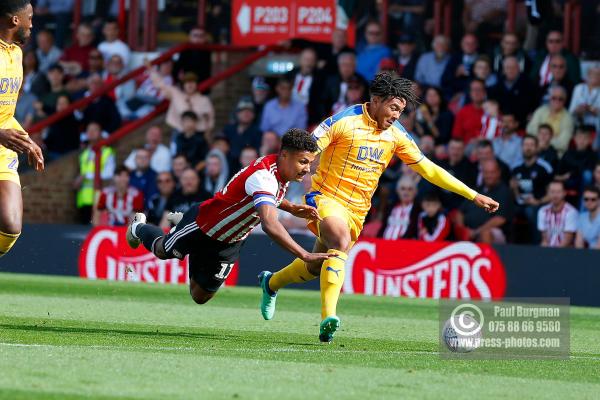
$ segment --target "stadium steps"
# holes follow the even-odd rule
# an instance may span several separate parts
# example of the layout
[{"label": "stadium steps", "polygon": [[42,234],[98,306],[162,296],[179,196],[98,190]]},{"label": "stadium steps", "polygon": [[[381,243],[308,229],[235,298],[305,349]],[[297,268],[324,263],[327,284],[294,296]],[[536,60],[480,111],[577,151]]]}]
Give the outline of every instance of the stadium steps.
[{"label": "stadium steps", "polygon": [[[30,223],[73,223],[77,221],[77,211],[75,207],[75,191],[72,187],[72,183],[78,172],[78,153],[72,153],[47,165],[43,174],[30,170],[21,173],[21,178],[24,206],[24,221]],[[250,94],[250,80],[246,70],[213,87],[210,95],[216,112],[216,124],[215,135],[222,131],[223,126],[229,122],[236,103],[241,96]],[[121,140],[114,146],[117,153],[117,164],[122,163],[132,149],[143,144],[145,131],[152,124],[147,124]],[[213,75],[237,63],[249,54],[248,52],[214,54],[212,71]],[[164,143],[168,143],[171,137],[171,130],[165,127]],[[153,123],[162,125],[164,120],[164,116],[156,119]]]}]

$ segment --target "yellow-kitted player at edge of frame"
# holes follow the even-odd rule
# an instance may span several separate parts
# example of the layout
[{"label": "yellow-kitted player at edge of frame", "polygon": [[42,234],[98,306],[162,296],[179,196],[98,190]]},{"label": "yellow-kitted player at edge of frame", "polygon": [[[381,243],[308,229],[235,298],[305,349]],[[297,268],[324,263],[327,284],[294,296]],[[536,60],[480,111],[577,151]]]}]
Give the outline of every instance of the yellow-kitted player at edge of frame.
[{"label": "yellow-kitted player at edge of frame", "polygon": [[33,8],[28,0],[1,0],[0,5],[0,258],[11,249],[21,233],[22,221],[22,201],[20,183],[18,172],[18,152],[27,154],[29,163],[39,171],[44,169],[44,162],[41,150],[31,139],[14,117],[15,110],[23,80],[22,51],[19,46],[25,43],[31,34],[33,12]]},{"label": "yellow-kitted player at edge of frame", "polygon": [[301,283],[320,277],[321,307],[320,341],[329,343],[340,326],[340,320],[336,314],[336,307],[345,277],[345,263],[348,252],[359,236],[380,177],[394,155],[398,157],[411,168],[435,185],[463,196],[490,212],[494,212],[500,207],[496,201],[473,190],[424,156],[412,138],[398,120],[408,104],[416,104],[417,100],[409,80],[385,72],[377,75],[370,86],[371,99],[367,103],[354,105],[326,119],[313,132],[320,154],[320,161],[312,180],[311,191],[304,196],[307,204],[316,207],[322,220],[309,222],[308,228],[317,236],[314,252],[335,252],[336,256],[317,264],[306,263],[298,259],[274,274],[264,270],[259,276],[259,282],[263,290],[261,305],[261,313],[266,320],[273,319],[278,290],[292,283]]}]

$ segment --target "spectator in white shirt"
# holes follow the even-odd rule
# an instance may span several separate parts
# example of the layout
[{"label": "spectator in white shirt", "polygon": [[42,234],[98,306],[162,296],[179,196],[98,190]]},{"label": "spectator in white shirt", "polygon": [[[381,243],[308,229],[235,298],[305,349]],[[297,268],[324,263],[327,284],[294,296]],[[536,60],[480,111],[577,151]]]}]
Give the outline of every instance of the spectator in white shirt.
[{"label": "spectator in white shirt", "polygon": [[575,234],[577,230],[578,212],[573,206],[565,201],[566,193],[565,187],[563,181],[554,181],[549,184],[548,191],[548,195],[550,199],[550,203],[540,208],[538,215],[538,229],[541,233],[542,237],[541,245],[545,247],[572,247],[575,239]]},{"label": "spectator in white shirt", "polygon": [[600,249],[600,189],[594,186],[585,187],[582,198],[585,211],[579,215],[578,228],[575,243],[576,248],[587,248]]},{"label": "spectator in white shirt", "polygon": [[104,25],[103,29],[104,41],[99,44],[98,48],[103,55],[106,62],[114,55],[119,55],[123,61],[125,67],[129,66],[131,55],[131,51],[127,44],[119,39],[119,29],[118,22],[114,20],[108,20]]},{"label": "spectator in white shirt", "polygon": [[[171,171],[172,158],[168,147],[162,143],[162,129],[158,126],[151,126],[146,133],[146,140],[144,146],[151,154],[150,167],[158,173]],[[131,170],[135,170],[135,158],[136,152],[134,149],[129,155],[124,163],[127,168]]]},{"label": "spectator in white shirt", "polygon": [[[569,109],[570,112],[582,120],[584,124],[594,126],[597,132],[600,132],[600,64],[595,64],[588,69],[586,82],[577,85],[574,90]],[[600,148],[600,135],[597,135],[596,144],[596,148]]]}]

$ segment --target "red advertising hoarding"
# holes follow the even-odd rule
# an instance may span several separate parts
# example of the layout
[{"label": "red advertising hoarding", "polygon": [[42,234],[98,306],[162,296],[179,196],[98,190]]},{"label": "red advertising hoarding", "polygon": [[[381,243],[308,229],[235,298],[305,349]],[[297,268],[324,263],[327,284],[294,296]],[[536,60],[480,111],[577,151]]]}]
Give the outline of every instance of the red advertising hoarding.
[{"label": "red advertising hoarding", "polygon": [[506,289],[506,280],[505,271],[501,261],[493,248],[489,245],[466,242],[437,242],[433,243],[416,241],[391,241],[372,239],[374,240],[359,240],[349,252],[346,264],[346,277],[343,288],[344,293],[360,293],[370,295],[377,295],[431,298],[491,298],[498,299],[503,297]]},{"label": "red advertising hoarding", "polygon": [[288,39],[299,38],[320,42],[330,42],[332,33],[335,27],[336,7],[334,0],[293,0],[286,2],[275,0],[234,0],[232,7],[232,44],[243,46],[254,46],[274,44]]},{"label": "red advertising hoarding", "polygon": [[[489,245],[466,242],[450,242],[432,243],[408,240],[402,241],[390,241],[375,239],[357,241],[348,254],[343,292],[374,295],[431,298],[503,298],[506,290],[506,275],[504,267],[495,250]],[[141,246],[134,251],[127,245],[125,236],[126,228],[97,227],[91,231],[85,241],[79,257],[79,275],[84,278],[181,284],[188,283],[188,271],[187,260],[159,260]],[[255,275],[266,265],[264,257],[248,256],[243,258],[236,264],[225,285],[256,285]],[[266,249],[263,241],[253,241],[251,237],[245,247],[249,254],[269,254],[270,249]],[[240,263],[245,278],[238,280]]]},{"label": "red advertising hoarding", "polygon": [[[120,281],[151,282],[173,284],[189,284],[188,265],[188,257],[183,260],[176,259],[160,260],[142,246],[136,249],[131,249],[128,245],[126,239],[126,228],[98,227],[90,231],[83,245],[79,258],[79,276],[89,279],[102,279]],[[238,267],[237,262],[226,281],[226,285],[235,285],[237,281]]]}]

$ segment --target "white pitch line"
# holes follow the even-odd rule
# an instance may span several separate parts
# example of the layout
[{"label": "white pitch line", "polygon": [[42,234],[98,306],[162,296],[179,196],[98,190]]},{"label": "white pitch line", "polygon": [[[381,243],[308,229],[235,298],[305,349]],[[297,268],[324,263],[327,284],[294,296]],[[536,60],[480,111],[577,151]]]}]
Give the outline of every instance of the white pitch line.
[{"label": "white pitch line", "polygon": [[[69,348],[82,348],[135,351],[137,349],[159,351],[197,351],[204,350],[199,348],[185,347],[149,346],[126,347],[120,346],[94,345],[66,345],[66,346],[46,344],[36,344],[14,343],[0,342],[0,346],[30,348],[58,348],[62,349]],[[349,350],[335,349],[333,353],[364,354],[369,353],[399,355],[405,355],[409,354],[416,355],[439,355],[439,352],[429,351],[405,351],[367,350]],[[288,348],[283,348],[279,349],[233,349],[229,352],[254,353],[315,353],[322,352],[322,349]],[[570,356],[570,359],[580,359],[600,361],[600,356]],[[218,351],[222,349],[211,348],[210,351]],[[323,344],[321,348],[327,348],[328,345]],[[544,356],[538,356],[531,359],[541,358]],[[229,351],[228,348],[222,351]]]}]

